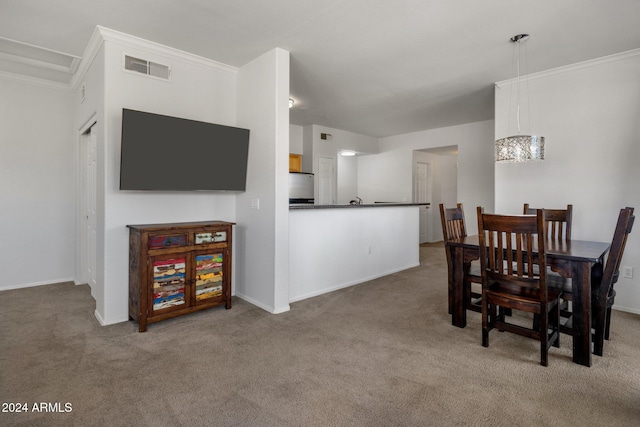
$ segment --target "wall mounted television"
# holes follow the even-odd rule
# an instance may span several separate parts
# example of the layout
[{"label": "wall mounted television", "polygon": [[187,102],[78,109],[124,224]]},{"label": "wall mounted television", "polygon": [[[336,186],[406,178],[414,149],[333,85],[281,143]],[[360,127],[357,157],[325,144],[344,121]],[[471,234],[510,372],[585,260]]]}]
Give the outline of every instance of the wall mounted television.
[{"label": "wall mounted television", "polygon": [[122,118],[120,181],[120,190],[193,191],[245,191],[250,130],[245,129],[145,112],[123,108]]}]

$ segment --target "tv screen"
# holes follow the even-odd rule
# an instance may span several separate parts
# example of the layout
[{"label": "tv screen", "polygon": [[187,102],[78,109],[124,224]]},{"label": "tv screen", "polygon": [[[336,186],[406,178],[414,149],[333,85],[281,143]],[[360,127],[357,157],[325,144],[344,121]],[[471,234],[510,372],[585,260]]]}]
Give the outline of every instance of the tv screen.
[{"label": "tv screen", "polygon": [[120,190],[155,190],[178,191],[206,190],[221,191],[245,191],[250,130],[127,109],[123,109],[122,124],[120,181]]}]

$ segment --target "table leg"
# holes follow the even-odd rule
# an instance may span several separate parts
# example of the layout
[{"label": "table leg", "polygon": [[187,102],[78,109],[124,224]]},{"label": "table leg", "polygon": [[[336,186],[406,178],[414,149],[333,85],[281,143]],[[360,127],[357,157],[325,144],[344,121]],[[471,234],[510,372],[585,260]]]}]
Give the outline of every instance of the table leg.
[{"label": "table leg", "polygon": [[[593,354],[600,356],[602,356],[603,352],[605,329],[607,322],[609,322],[606,315],[607,312],[606,305],[607,300],[606,295],[598,295],[596,300],[592,296],[592,322],[594,333],[592,337],[593,343]],[[593,265],[592,270],[591,279],[592,283],[601,283],[602,280],[603,268],[602,262]]]},{"label": "table leg", "polygon": [[450,247],[451,252],[452,268],[452,324],[463,329],[466,325],[466,304],[464,296],[464,249],[461,247]]},{"label": "table leg", "polygon": [[593,326],[594,324],[593,349],[593,353],[599,356],[603,356],[604,336],[604,332],[606,324],[606,319],[605,315],[606,311],[606,302],[603,309],[597,308],[592,316]]},{"label": "table leg", "polygon": [[591,305],[590,262],[572,262],[572,264],[573,324],[573,361],[584,366],[591,366],[591,344],[592,340],[591,333]]}]

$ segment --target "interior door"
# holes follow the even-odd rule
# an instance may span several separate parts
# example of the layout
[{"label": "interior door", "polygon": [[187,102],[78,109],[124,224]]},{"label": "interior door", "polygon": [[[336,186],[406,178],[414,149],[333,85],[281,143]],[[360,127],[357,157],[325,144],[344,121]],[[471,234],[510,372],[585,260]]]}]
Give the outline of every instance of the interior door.
[{"label": "interior door", "polygon": [[[430,185],[431,163],[417,162],[415,170],[414,181],[414,202],[419,203],[426,203],[430,202]],[[429,225],[430,217],[430,206],[420,206],[419,223],[419,239],[420,243],[430,242],[430,229]]]},{"label": "interior door", "polygon": [[318,204],[335,204],[336,173],[335,172],[335,158],[319,157],[318,189]]},{"label": "interior door", "polygon": [[85,239],[86,258],[85,263],[86,269],[85,274],[87,282],[91,288],[93,293],[96,287],[96,282],[97,246],[96,240],[97,232],[97,220],[96,216],[97,208],[97,186],[96,179],[97,173],[96,169],[97,165],[97,138],[95,124],[82,135],[82,142],[84,146],[85,154],[84,182],[83,197],[84,201]]}]

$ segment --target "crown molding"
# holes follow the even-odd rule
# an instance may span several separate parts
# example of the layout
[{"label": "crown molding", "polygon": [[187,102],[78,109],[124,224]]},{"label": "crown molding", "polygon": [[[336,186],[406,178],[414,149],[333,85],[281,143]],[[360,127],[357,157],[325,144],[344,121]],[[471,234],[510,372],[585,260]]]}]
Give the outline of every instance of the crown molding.
[{"label": "crown molding", "polygon": [[176,59],[207,68],[238,74],[238,68],[167,46],[100,26],[96,26],[80,60],[71,64],[75,70],[69,83],[56,82],[7,72],[0,72],[0,78],[25,83],[68,91],[76,91],[79,87],[84,78],[86,73],[105,41],[115,43],[121,46],[138,49],[162,56]]},{"label": "crown molding", "polygon": [[0,71],[0,79],[10,81],[42,87],[50,89],[60,90],[66,92],[72,92],[73,91],[70,84],[28,76],[8,72],[4,71]]},{"label": "crown molding", "polygon": [[75,70],[73,67],[78,65],[79,58],[73,57],[69,66],[61,65],[36,59],[26,57],[8,53],[0,52],[0,60],[6,60],[20,64],[47,70],[55,71],[71,75]]},{"label": "crown molding", "polygon": [[84,50],[81,60],[70,82],[70,86],[74,91],[78,89],[82,80],[84,80],[85,75],[100,49],[104,40],[99,31],[99,25],[94,30],[87,45]]},{"label": "crown molding", "polygon": [[[640,55],[640,48],[589,60],[572,64],[522,76],[520,78],[525,77],[528,81],[578,71],[583,69],[590,68],[612,62],[623,60]],[[500,88],[510,85],[515,84],[517,80],[516,78],[500,81],[495,83],[496,88]]]},{"label": "crown molding", "polygon": [[237,68],[226,64],[187,52],[137,37],[103,27],[97,26],[97,30],[105,41],[113,42],[123,46],[144,50],[155,54],[159,54],[163,56],[168,56],[209,68],[213,68],[234,73],[238,72]]},{"label": "crown molding", "polygon": [[77,71],[72,78],[70,86],[75,90],[79,87],[79,85],[102,45],[105,41],[114,43],[118,45],[145,51],[165,57],[174,58],[197,65],[237,74],[238,68],[177,49],[104,27],[97,25],[83,54]]}]

